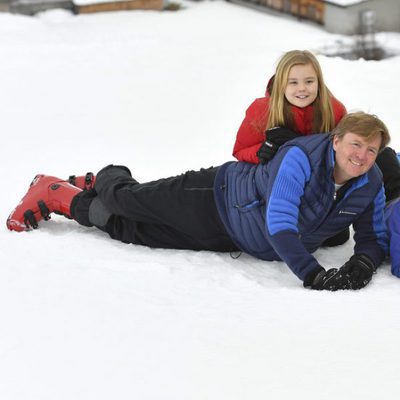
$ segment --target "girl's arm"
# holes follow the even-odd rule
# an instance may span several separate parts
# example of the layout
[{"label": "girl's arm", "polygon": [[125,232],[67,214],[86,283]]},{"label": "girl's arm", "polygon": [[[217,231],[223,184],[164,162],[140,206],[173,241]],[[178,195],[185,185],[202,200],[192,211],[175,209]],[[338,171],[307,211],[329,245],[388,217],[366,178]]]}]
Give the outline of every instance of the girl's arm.
[{"label": "girl's arm", "polygon": [[268,108],[268,98],[258,98],[248,108],[244,119],[237,133],[233,151],[233,156],[239,160],[255,164],[259,164],[259,160],[256,154],[262,144],[265,140],[265,131]]}]

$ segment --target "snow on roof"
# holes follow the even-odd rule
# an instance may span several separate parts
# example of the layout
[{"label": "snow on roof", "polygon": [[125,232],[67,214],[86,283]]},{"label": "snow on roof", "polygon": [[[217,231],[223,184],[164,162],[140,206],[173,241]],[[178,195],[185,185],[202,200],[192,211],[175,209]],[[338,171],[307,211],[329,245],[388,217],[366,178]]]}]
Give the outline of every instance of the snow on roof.
[{"label": "snow on roof", "polygon": [[344,7],[350,6],[361,3],[362,3],[368,0],[326,0],[326,3],[330,3],[336,5]]},{"label": "snow on roof", "polygon": [[51,4],[57,3],[61,3],[69,1],[67,0],[17,0],[13,2],[19,4],[42,4],[53,3]]},{"label": "snow on roof", "polygon": [[102,3],[118,2],[125,1],[123,0],[74,0],[74,4],[82,6],[86,5]]},{"label": "snow on roof", "polygon": [[89,5],[103,3],[114,3],[128,1],[130,0],[73,0],[74,4],[81,6]]}]

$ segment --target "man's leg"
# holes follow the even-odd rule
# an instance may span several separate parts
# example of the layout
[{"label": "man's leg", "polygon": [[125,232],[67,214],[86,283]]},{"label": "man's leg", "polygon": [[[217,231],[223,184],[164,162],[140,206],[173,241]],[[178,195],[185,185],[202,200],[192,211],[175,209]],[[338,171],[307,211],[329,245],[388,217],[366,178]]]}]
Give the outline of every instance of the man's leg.
[{"label": "man's leg", "polygon": [[88,196],[84,194],[77,196],[77,201],[72,208],[72,214],[77,221],[85,225],[86,217],[92,224],[109,233],[112,238],[125,242],[146,245],[152,247],[223,251],[233,251],[238,250],[227,234],[221,222],[214,202],[213,187],[216,172],[216,168],[203,169],[199,171],[190,171],[180,176],[139,184],[130,175],[129,170],[123,167],[109,166],[99,172],[96,178],[95,189],[98,195],[92,202]]},{"label": "man's leg", "polygon": [[387,147],[377,156],[376,162],[379,167],[382,171],[385,191],[386,201],[389,201],[395,198],[400,197],[400,164],[398,160],[397,156],[395,152],[392,148]]}]

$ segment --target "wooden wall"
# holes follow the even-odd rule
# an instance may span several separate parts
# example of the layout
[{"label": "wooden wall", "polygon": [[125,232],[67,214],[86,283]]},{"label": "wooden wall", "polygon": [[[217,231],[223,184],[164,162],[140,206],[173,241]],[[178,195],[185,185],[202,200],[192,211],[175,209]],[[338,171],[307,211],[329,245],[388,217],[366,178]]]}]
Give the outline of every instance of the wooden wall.
[{"label": "wooden wall", "polygon": [[162,10],[164,5],[164,0],[127,0],[125,1],[120,1],[101,3],[96,3],[85,5],[75,5],[75,10],[77,14],[84,13],[104,12],[108,11],[131,10],[135,9],[146,10]]},{"label": "wooden wall", "polygon": [[322,0],[259,0],[258,3],[263,5],[267,7],[275,9],[285,13],[291,14],[296,16],[314,21],[323,25],[324,21],[325,2]]}]

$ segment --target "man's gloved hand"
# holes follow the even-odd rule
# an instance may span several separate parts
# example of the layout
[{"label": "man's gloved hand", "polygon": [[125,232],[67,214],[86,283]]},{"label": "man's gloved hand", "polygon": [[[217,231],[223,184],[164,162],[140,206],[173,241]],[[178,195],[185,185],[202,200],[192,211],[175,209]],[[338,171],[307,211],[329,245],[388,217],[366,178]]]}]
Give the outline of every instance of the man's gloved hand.
[{"label": "man's gloved hand", "polygon": [[371,280],[373,274],[376,270],[375,266],[373,262],[367,255],[361,254],[356,254],[351,257],[339,270],[344,274],[348,275],[351,283],[351,288],[356,290],[365,287]]},{"label": "man's gloved hand", "polygon": [[275,127],[269,129],[265,132],[266,140],[260,147],[257,152],[257,156],[259,159],[261,164],[264,164],[268,162],[273,158],[280,146],[288,141],[298,137],[300,135],[287,128],[283,127]]},{"label": "man's gloved hand", "polygon": [[304,282],[304,286],[316,290],[326,290],[333,291],[351,289],[351,282],[349,276],[340,269],[335,268],[329,269],[327,272],[324,268],[320,267],[319,272],[314,276],[312,280],[308,277]]}]

